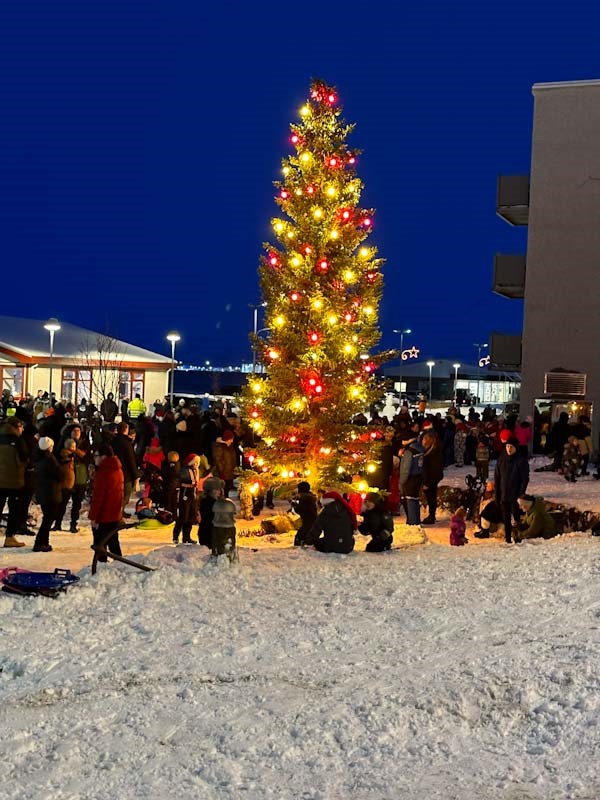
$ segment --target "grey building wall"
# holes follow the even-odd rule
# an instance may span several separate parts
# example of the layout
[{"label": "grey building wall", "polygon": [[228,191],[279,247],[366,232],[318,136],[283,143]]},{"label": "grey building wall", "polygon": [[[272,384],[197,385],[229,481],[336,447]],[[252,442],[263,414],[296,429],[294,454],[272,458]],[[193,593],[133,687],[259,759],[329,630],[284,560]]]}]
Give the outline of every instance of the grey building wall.
[{"label": "grey building wall", "polygon": [[594,443],[597,443],[600,421],[600,80],[560,84],[538,84],[533,87],[534,111],[528,243],[524,312],[521,408],[523,415],[531,411],[535,397],[544,397],[544,377],[546,372],[556,367],[585,372],[588,376],[586,399],[594,402]]}]

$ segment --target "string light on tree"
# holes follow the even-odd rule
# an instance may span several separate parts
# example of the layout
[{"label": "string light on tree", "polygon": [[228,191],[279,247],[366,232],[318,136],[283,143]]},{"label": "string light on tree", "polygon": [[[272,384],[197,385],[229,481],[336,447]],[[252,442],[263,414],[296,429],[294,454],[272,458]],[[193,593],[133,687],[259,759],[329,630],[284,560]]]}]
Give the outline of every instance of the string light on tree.
[{"label": "string light on tree", "polygon": [[[259,425],[261,440],[257,442],[253,468],[260,471],[260,489],[309,474],[316,488],[356,489],[358,479],[366,491],[369,478],[375,472],[382,433],[358,439],[362,432],[350,423],[353,417],[381,397],[382,389],[376,368],[393,353],[373,353],[381,335],[377,327],[382,288],[381,269],[383,262],[369,237],[373,228],[374,211],[360,206],[362,184],[355,169],[358,150],[346,142],[353,128],[343,120],[338,91],[319,79],[311,83],[309,97],[291,128],[289,153],[282,162],[282,179],[275,183],[281,217],[272,221],[277,244],[267,245],[267,255],[260,264],[260,279],[270,327],[259,345],[266,376],[259,381],[251,377],[241,400],[244,417]],[[256,486],[256,474],[250,474],[250,486]]]}]

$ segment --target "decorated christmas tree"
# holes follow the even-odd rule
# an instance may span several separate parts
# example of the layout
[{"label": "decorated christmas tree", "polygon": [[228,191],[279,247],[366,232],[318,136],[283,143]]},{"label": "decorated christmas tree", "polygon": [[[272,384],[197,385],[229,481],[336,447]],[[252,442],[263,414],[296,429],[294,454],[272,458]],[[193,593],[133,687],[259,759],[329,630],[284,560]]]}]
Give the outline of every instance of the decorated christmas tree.
[{"label": "decorated christmas tree", "polygon": [[[376,473],[382,433],[379,429],[353,424],[353,419],[382,396],[382,381],[375,374],[377,367],[394,353],[371,353],[379,341],[378,310],[382,292],[382,259],[377,257],[377,248],[367,241],[372,231],[374,212],[359,205],[363,185],[357,174],[358,151],[346,142],[354,127],[343,120],[337,90],[320,80],[313,80],[307,102],[300,110],[299,122],[291,124],[290,143],[294,152],[283,160],[283,179],[275,182],[281,215],[272,220],[275,242],[266,244],[259,270],[263,299],[266,305],[267,336],[254,342],[266,371],[252,376],[242,395],[243,413],[256,435],[257,446],[247,455],[263,486],[309,480],[314,488],[367,489],[369,476]],[[257,488],[256,473],[244,476]]]}]

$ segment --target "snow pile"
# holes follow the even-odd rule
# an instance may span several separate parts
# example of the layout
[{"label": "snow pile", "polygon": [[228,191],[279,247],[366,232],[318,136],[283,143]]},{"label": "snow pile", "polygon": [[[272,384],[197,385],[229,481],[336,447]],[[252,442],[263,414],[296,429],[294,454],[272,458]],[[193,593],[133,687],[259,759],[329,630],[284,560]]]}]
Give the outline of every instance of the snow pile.
[{"label": "snow pile", "polygon": [[597,540],[582,534],[522,545],[455,548],[427,545],[373,555],[327,556],[308,550],[242,550],[240,564],[210,563],[200,547],[165,547],[140,558],[161,569],[145,574],[117,564],[103,565],[94,578],[84,569],[81,584],[57,600],[15,598],[1,594],[0,735],[4,755],[2,793],[13,800],[113,800],[117,798],[287,799],[320,800],[521,799],[598,798],[600,791],[596,758],[599,746],[600,677],[598,673],[600,609],[597,590],[600,563]]}]

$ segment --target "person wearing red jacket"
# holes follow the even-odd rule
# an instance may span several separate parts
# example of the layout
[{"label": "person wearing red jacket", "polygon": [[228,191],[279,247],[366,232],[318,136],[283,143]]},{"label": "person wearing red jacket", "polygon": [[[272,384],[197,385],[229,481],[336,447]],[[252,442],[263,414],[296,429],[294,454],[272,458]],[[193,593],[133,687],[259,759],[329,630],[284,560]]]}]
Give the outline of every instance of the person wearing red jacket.
[{"label": "person wearing red jacket", "polygon": [[[99,545],[109,532],[114,529],[113,535],[108,539],[106,546],[109,551],[116,555],[122,555],[118,535],[118,528],[121,518],[124,488],[124,476],[120,461],[114,454],[112,447],[102,442],[94,452],[95,473],[89,515],[93,531],[94,545]],[[98,561],[107,561],[107,556],[98,553]]]}]

